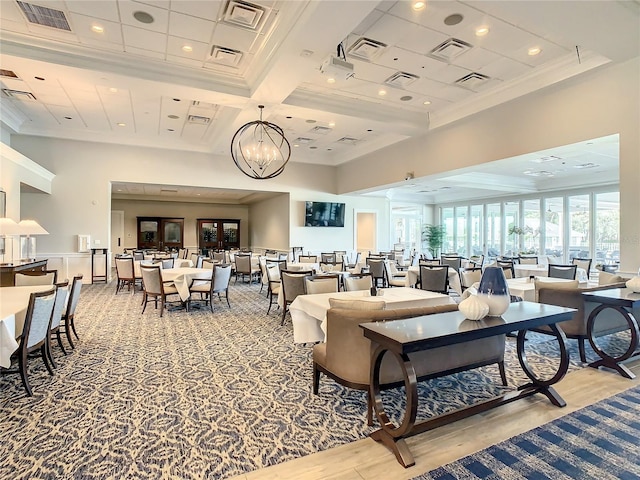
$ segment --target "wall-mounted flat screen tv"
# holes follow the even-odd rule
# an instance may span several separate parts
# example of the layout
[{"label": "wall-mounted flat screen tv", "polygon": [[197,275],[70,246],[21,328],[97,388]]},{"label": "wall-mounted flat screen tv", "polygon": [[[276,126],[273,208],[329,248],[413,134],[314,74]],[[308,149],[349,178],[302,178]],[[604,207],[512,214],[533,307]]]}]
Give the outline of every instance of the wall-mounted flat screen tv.
[{"label": "wall-mounted flat screen tv", "polygon": [[344,227],[345,213],[345,209],[346,205],[343,203],[321,202],[316,202],[306,201],[305,226],[312,227]]}]

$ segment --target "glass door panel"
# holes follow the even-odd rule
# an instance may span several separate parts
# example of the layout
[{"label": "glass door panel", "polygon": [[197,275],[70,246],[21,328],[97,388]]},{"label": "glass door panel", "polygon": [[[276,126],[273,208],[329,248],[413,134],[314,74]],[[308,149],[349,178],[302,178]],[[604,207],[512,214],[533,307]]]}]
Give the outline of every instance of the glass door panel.
[{"label": "glass door panel", "polygon": [[483,205],[472,205],[471,208],[470,236],[471,244],[470,256],[479,256],[484,253],[483,240]]},{"label": "glass door panel", "polygon": [[562,197],[545,198],[545,209],[544,216],[545,220],[544,227],[544,238],[545,254],[549,257],[549,263],[563,263],[565,258],[564,251],[564,233],[563,208],[564,202]]},{"label": "glass door panel", "polygon": [[468,212],[468,208],[466,207],[455,207],[455,220],[456,224],[455,237],[455,243],[454,252],[466,258],[467,254],[467,232]]},{"label": "glass door panel", "polygon": [[223,237],[223,249],[240,248],[240,243],[239,220],[234,220],[230,221],[222,221]]},{"label": "glass door panel", "polygon": [[540,234],[541,230],[540,225],[540,199],[535,199],[533,200],[525,200],[523,203],[524,229],[523,248],[523,253],[531,255],[539,255],[540,251]]},{"label": "glass door panel", "polygon": [[505,255],[515,257],[519,255],[521,238],[525,231],[520,227],[519,210],[519,202],[505,202],[504,205],[505,227]]},{"label": "glass door panel", "polygon": [[159,220],[139,220],[138,225],[138,249],[159,249]]},{"label": "glass door panel", "polygon": [[620,197],[619,192],[609,192],[595,195],[595,248],[596,246],[595,264],[602,266],[609,265],[616,265],[619,261],[620,257],[619,244],[620,218]]},{"label": "glass door panel", "polygon": [[486,207],[487,235],[486,239],[487,251],[487,256],[488,260],[493,261],[501,252],[501,225],[502,221],[501,216],[501,206],[498,202],[494,204],[488,204]]},{"label": "glass door panel", "polygon": [[576,195],[568,198],[568,210],[570,230],[569,241],[569,258],[570,262],[574,258],[591,258],[590,251],[590,195]]}]

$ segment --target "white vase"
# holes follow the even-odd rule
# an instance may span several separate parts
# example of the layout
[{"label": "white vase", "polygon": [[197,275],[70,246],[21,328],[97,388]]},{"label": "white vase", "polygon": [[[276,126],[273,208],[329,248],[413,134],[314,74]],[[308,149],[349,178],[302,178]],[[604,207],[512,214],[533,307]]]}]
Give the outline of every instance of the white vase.
[{"label": "white vase", "polygon": [[460,312],[464,314],[466,319],[473,320],[479,320],[483,318],[487,315],[489,311],[489,307],[483,300],[479,298],[475,295],[471,295],[461,302],[458,306]]},{"label": "white vase", "polygon": [[510,303],[510,295],[501,295],[489,293],[478,293],[477,296],[478,298],[488,305],[489,310],[488,312],[488,316],[499,316],[503,314],[508,308]]}]

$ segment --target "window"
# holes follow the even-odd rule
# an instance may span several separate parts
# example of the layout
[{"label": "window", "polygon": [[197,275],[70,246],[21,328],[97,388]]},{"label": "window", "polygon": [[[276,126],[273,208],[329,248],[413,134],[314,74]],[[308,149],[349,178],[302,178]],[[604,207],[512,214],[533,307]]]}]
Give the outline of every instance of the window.
[{"label": "window", "polygon": [[619,225],[620,221],[619,210],[620,199],[619,198],[619,192],[609,192],[595,195],[595,263],[600,265],[611,264],[619,263]]},{"label": "window", "polygon": [[524,232],[520,225],[519,202],[504,202],[505,232],[505,255],[512,256],[518,256],[521,249],[521,237]]},{"label": "window", "polygon": [[544,235],[545,255],[551,256],[550,263],[564,263],[564,229],[563,216],[564,208],[563,197],[545,198],[545,209],[544,216],[545,220],[544,227]]},{"label": "window", "polygon": [[471,248],[470,255],[481,255],[484,253],[483,224],[483,205],[472,205],[471,208],[470,237],[471,243],[470,242]]},{"label": "window", "polygon": [[568,256],[569,260],[576,258],[592,258],[590,252],[590,195],[576,195],[568,197],[569,239],[569,243]]},{"label": "window", "polygon": [[455,252],[463,256],[467,256],[467,227],[468,207],[455,207],[455,222],[456,226],[455,233],[455,243],[453,252]]},{"label": "window", "polygon": [[445,253],[451,252],[455,251],[454,240],[454,208],[442,208],[442,223],[445,227],[445,237],[441,251]]},{"label": "window", "polygon": [[523,249],[523,254],[536,255],[540,254],[540,234],[541,230],[540,225],[540,199],[534,199],[523,201],[524,233],[522,241]]},{"label": "window", "polygon": [[492,260],[501,253],[501,205],[497,203],[486,205],[487,237],[486,235],[487,254],[488,258]]}]

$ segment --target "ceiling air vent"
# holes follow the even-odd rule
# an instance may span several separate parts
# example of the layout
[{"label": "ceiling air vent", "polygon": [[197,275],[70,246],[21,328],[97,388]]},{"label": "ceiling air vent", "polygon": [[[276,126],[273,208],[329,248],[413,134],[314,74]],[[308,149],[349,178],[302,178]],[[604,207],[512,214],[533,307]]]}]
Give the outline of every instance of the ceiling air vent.
[{"label": "ceiling air vent", "polygon": [[242,59],[243,53],[239,51],[232,49],[214,45],[211,50],[211,54],[209,58],[208,57],[208,62],[218,65],[228,66],[233,67],[237,67]]},{"label": "ceiling air vent", "polygon": [[161,187],[160,192],[163,193],[178,193],[178,190],[174,189],[162,189]]},{"label": "ceiling air vent", "polygon": [[328,133],[332,131],[332,129],[328,127],[320,126],[316,126],[312,129],[311,129],[310,133],[319,134],[323,135]]},{"label": "ceiling air vent", "polygon": [[256,31],[260,28],[266,17],[266,9],[259,5],[239,0],[230,0],[226,6],[223,17],[223,22],[237,27]]},{"label": "ceiling air vent", "polygon": [[0,76],[10,78],[20,79],[19,78],[15,72],[9,70],[1,69],[0,70]]},{"label": "ceiling air vent", "polygon": [[299,137],[295,139],[293,143],[296,144],[308,144],[312,142],[313,140],[310,138],[303,137]]},{"label": "ceiling air vent", "polygon": [[473,91],[477,91],[487,83],[491,79],[488,76],[478,73],[473,72],[455,81],[455,84],[465,88]]},{"label": "ceiling air vent", "polygon": [[35,24],[49,27],[67,31],[72,31],[65,16],[64,12],[46,7],[41,6],[19,1],[17,3],[29,22]]},{"label": "ceiling air vent", "polygon": [[473,47],[471,44],[455,38],[450,38],[433,49],[427,56],[446,62],[450,62]]},{"label": "ceiling air vent", "polygon": [[203,116],[193,115],[189,115],[187,118],[187,122],[193,124],[206,125],[210,123],[211,122],[211,118]]},{"label": "ceiling air vent", "polygon": [[392,86],[400,88],[405,88],[416,81],[416,80],[420,78],[416,75],[404,72],[397,72],[391,76],[387,79],[385,81],[386,84]]},{"label": "ceiling air vent", "polygon": [[358,141],[358,139],[351,137],[342,137],[336,142],[344,144],[355,145]]},{"label": "ceiling air vent", "polygon": [[36,100],[36,97],[30,92],[16,90],[6,89],[2,89],[2,92],[7,96],[11,98],[15,98],[21,100]]},{"label": "ceiling air vent", "polygon": [[193,107],[206,108],[216,108],[217,106],[216,104],[210,103],[207,102],[194,100],[191,104]]},{"label": "ceiling air vent", "polygon": [[377,57],[387,46],[387,45],[381,42],[367,38],[362,37],[357,40],[354,43],[348,50],[349,55],[353,56],[362,60],[371,61]]}]

